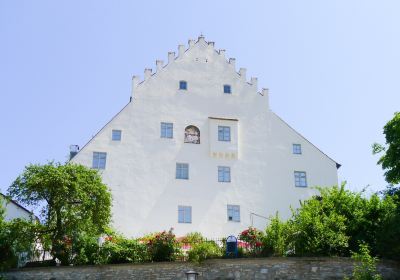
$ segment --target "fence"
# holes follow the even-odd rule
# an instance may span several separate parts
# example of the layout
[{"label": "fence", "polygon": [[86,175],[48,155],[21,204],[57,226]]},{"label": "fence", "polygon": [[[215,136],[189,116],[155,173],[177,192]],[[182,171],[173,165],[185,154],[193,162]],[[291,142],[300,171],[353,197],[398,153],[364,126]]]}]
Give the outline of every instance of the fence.
[{"label": "fence", "polygon": [[[219,248],[226,248],[226,242],[227,238],[203,238],[191,240],[187,240],[184,236],[176,239],[178,246],[181,250],[183,254],[181,256],[180,261],[187,261],[188,253],[195,245],[200,243],[207,242],[216,244]],[[36,250],[33,254],[29,256],[28,254],[24,253],[20,254],[19,258],[19,262],[18,266],[20,267],[24,266],[28,262],[41,262],[51,260],[53,259],[51,252],[43,250]],[[249,251],[253,249],[250,243],[239,239],[237,239],[237,243],[238,247],[246,251]],[[102,246],[102,243],[99,243],[99,246]]]}]

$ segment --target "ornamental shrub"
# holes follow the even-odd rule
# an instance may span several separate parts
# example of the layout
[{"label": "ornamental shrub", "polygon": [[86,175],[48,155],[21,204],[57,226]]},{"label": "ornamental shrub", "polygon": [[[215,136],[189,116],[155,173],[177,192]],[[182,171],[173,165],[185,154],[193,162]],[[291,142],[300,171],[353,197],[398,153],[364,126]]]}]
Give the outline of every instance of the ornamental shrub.
[{"label": "ornamental shrub", "polygon": [[101,255],[101,247],[99,241],[100,236],[87,234],[88,233],[80,233],[79,236],[76,236],[72,247],[73,253],[73,259],[72,263],[76,265],[80,265],[89,264],[91,265],[96,264],[106,264],[108,259],[104,256]]},{"label": "ornamental shrub", "polygon": [[168,232],[164,231],[159,233],[152,234],[151,236],[147,236],[145,240],[147,241],[147,246],[152,261],[160,262],[161,261],[175,261],[177,257],[180,253],[180,247],[177,241],[175,236],[172,231],[172,228]]},{"label": "ornamental shrub", "polygon": [[117,236],[109,236],[101,247],[99,252],[100,258],[100,263],[118,264],[119,263],[137,263],[149,261],[151,260],[147,245],[137,240],[133,239],[128,239],[121,236],[115,235]]},{"label": "ornamental shrub", "polygon": [[189,252],[188,255],[189,261],[195,262],[199,263],[207,259],[221,257],[223,256],[223,249],[218,246],[214,241],[203,241],[199,243],[195,243],[192,248]]},{"label": "ornamental shrub", "polygon": [[151,259],[146,244],[134,239],[127,239],[120,235],[114,233],[104,238],[104,243],[100,245],[97,236],[91,236],[83,234],[78,238],[76,244],[74,242],[74,252],[75,257],[73,263],[78,265],[87,264],[107,264],[130,263],[138,263],[152,260]]},{"label": "ornamental shrub", "polygon": [[249,228],[245,230],[240,233],[239,238],[242,241],[246,242],[245,246],[244,246],[247,251],[250,255],[255,256],[261,255],[261,254],[263,250],[263,241],[264,237],[262,232],[253,227],[249,227]]}]

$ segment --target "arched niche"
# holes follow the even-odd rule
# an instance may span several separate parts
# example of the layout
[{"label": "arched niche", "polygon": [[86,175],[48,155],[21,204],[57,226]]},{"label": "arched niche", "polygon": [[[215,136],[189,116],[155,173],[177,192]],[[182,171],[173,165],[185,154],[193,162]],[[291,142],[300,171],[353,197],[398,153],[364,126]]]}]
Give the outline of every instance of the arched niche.
[{"label": "arched niche", "polygon": [[185,128],[184,141],[184,143],[200,144],[200,131],[196,126],[190,125]]}]

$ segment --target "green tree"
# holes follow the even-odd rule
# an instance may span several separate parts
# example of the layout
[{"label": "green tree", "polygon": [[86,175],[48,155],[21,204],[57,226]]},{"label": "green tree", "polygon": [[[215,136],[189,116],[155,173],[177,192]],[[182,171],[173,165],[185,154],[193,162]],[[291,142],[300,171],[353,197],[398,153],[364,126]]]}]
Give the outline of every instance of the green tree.
[{"label": "green tree", "polygon": [[59,259],[64,266],[71,262],[73,242],[79,234],[98,235],[105,231],[110,222],[111,214],[111,194],[105,184],[103,184],[100,176],[97,170],[90,169],[84,166],[70,163],[64,164],[50,162],[44,165],[30,165],[26,167],[23,172],[12,184],[8,190],[10,196],[22,204],[36,208],[40,213],[42,221],[42,225],[38,232],[44,245],[49,244],[53,256]]},{"label": "green tree", "polygon": [[382,167],[383,170],[385,170],[385,178],[388,183],[393,184],[400,184],[400,112],[396,112],[391,120],[384,126],[383,133],[385,134],[386,144],[385,146],[380,144],[374,143],[372,147],[374,154],[383,153],[378,162]]}]

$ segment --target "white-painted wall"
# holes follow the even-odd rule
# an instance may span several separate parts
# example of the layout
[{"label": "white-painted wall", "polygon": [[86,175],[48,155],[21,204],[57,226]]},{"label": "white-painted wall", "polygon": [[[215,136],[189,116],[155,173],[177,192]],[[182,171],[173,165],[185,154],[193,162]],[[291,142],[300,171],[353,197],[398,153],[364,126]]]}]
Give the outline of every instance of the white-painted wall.
[{"label": "white-painted wall", "polygon": [[[236,71],[233,60],[229,64],[222,51],[218,52],[201,37],[196,43],[178,57],[163,67],[158,66],[158,72],[150,76],[147,70],[147,80],[139,84],[136,77],[133,81],[133,100],[85,146],[71,161],[92,167],[93,152],[107,152],[106,169],[101,171],[104,182],[110,187],[113,197],[113,225],[119,231],[129,236],[138,236],[154,231],[167,230],[172,227],[178,236],[198,230],[208,237],[218,237],[237,234],[251,223],[251,212],[267,217],[278,212],[286,219],[290,213],[290,206],[297,207],[300,201],[317,192],[311,186],[329,186],[337,184],[337,174],[336,163],[297,133],[269,109],[267,90],[262,96],[257,90],[256,80],[251,84],[247,82],[244,70],[240,76]],[[201,145],[184,143],[184,128],[189,125],[196,125],[201,131]],[[216,129],[219,125],[232,125],[232,143],[218,142]],[[178,205],[192,206],[192,224],[178,223]],[[227,204],[240,205],[241,222],[231,222],[227,220]],[[189,163],[189,180],[175,179],[176,162]],[[294,170],[307,172],[308,188],[299,188],[294,185]],[[174,126],[173,139],[160,138],[160,122],[172,122]],[[231,183],[218,182],[218,166],[231,166]],[[118,142],[111,140],[112,129],[122,129],[122,140]],[[302,144],[302,155],[292,155],[292,143]],[[268,221],[254,216],[254,224],[262,230]],[[178,90],[179,80],[188,81],[188,91]],[[232,94],[223,94],[223,84],[231,84]],[[234,119],[238,121],[211,119],[215,118]]]},{"label": "white-painted wall", "polygon": [[11,201],[6,201],[1,195],[0,198],[0,204],[1,202],[3,208],[5,208],[5,220],[8,221],[18,218],[29,220],[30,220],[35,217],[32,214],[17,204]]}]

